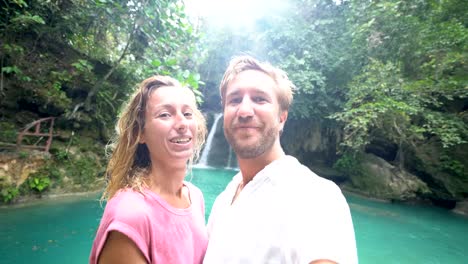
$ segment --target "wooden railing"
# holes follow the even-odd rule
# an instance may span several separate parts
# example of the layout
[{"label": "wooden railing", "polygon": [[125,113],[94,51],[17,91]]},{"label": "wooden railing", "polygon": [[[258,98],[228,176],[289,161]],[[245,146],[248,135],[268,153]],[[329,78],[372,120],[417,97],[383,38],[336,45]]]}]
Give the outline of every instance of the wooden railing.
[{"label": "wooden railing", "polygon": [[[35,149],[42,150],[48,152],[50,148],[52,142],[53,134],[53,129],[55,117],[49,117],[47,118],[43,118],[35,121],[27,125],[23,130],[18,133],[17,141],[16,145],[17,149],[25,148],[26,149]],[[34,144],[26,144],[22,142],[26,137],[40,137]],[[47,125],[49,122],[49,128],[45,127],[45,131],[41,131],[41,124]],[[40,145],[44,137],[48,137],[44,144]]]}]

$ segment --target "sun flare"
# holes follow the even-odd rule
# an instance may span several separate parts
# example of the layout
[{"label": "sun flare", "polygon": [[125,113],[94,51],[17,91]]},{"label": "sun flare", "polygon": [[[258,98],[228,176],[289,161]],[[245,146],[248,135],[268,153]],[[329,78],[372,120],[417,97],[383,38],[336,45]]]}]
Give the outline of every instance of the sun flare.
[{"label": "sun flare", "polygon": [[230,27],[234,29],[252,28],[259,19],[273,13],[280,11],[286,7],[287,1],[273,0],[185,0],[187,12],[191,16],[201,18],[212,26],[226,27]]}]

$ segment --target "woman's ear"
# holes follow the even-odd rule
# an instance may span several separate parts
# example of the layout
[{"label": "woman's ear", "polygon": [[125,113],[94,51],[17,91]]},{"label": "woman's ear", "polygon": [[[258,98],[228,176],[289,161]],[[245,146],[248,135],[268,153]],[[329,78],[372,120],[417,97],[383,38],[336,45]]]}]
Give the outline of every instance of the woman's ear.
[{"label": "woman's ear", "polygon": [[143,132],[142,131],[139,137],[139,141],[137,141],[141,144],[144,144],[145,142],[145,137]]}]

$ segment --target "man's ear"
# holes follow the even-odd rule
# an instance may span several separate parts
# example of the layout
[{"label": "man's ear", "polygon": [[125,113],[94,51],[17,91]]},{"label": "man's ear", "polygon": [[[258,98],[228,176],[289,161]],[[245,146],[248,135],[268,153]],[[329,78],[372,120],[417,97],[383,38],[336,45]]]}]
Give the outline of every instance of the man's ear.
[{"label": "man's ear", "polygon": [[280,131],[284,130],[283,129],[288,116],[288,111],[282,111],[279,117],[280,127]]}]

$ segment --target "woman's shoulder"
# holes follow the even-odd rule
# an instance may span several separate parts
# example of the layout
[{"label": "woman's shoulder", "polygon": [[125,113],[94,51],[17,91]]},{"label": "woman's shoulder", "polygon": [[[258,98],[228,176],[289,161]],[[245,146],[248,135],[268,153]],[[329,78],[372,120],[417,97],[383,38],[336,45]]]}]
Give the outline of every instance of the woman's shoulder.
[{"label": "woman's shoulder", "polygon": [[[128,188],[118,191],[107,203],[105,209],[105,214],[109,214],[116,218],[126,219],[133,216],[140,217],[148,213],[148,207],[149,205],[146,198],[144,194],[138,191]],[[128,213],[131,212],[131,214]]]},{"label": "woman's shoulder", "polygon": [[144,194],[132,189],[123,189],[118,192],[107,202],[102,219],[101,220],[100,229],[105,230],[101,232],[117,231],[124,234],[132,239],[136,243],[142,239],[146,239],[148,232],[152,223],[151,211]]},{"label": "woman's shoulder", "polygon": [[132,204],[136,202],[137,203],[141,202],[145,200],[144,194],[143,193],[133,189],[129,188],[125,188],[120,190],[108,201],[108,204],[117,204],[123,206],[127,204]]}]

